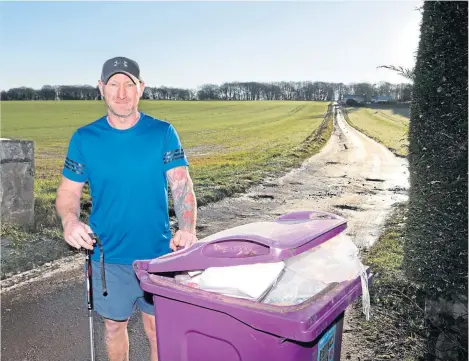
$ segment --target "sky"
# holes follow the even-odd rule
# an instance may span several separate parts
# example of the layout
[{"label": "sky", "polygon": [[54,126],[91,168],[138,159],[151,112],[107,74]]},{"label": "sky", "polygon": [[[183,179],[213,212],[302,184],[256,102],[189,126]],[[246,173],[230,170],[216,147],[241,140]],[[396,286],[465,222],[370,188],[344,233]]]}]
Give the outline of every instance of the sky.
[{"label": "sky", "polygon": [[126,56],[137,61],[146,86],[168,86],[194,89],[205,84],[219,84],[232,81],[319,81],[351,83],[387,81],[393,83],[406,83],[406,79],[389,70],[376,68],[381,65],[414,66],[419,39],[422,2],[418,1],[348,1],[242,1],[172,2],[152,1],[133,2],[89,1],[76,2],[64,1],[38,2],[3,1],[0,7],[0,89],[24,86],[38,89],[45,85],[96,85],[104,62],[113,56]]}]

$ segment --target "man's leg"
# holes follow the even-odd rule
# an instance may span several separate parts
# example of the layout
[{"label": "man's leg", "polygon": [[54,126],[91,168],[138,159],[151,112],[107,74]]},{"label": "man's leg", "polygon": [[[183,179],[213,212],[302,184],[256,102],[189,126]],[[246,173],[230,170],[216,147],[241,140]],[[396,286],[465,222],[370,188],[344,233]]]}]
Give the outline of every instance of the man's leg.
[{"label": "man's leg", "polygon": [[104,338],[109,361],[129,361],[129,341],[127,329],[128,321],[130,317],[135,309],[135,303],[140,294],[134,284],[134,274],[130,268],[126,265],[110,264],[105,264],[105,278],[107,289],[107,296],[102,295],[101,271],[99,262],[92,261],[93,306],[96,313],[100,315],[104,318]]},{"label": "man's leg", "polygon": [[149,341],[151,353],[150,361],[158,361],[157,352],[156,329],[155,322],[155,318],[154,316],[144,312],[142,312],[142,318],[145,331],[146,334]]},{"label": "man's leg", "polygon": [[157,350],[157,340],[154,307],[152,296],[148,293],[142,290],[141,297],[137,298],[136,304],[138,308],[142,313],[142,319],[144,327],[145,332],[149,341],[151,354],[150,361],[158,361]]},{"label": "man's leg", "polygon": [[127,329],[128,321],[114,321],[109,319],[105,319],[105,342],[107,350],[109,361],[129,361],[129,342]]}]

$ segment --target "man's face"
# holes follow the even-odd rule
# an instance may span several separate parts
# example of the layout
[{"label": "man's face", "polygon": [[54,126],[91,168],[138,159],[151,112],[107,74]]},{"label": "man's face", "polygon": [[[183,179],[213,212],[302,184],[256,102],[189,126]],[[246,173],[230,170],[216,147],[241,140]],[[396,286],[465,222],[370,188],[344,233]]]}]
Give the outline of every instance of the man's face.
[{"label": "man's face", "polygon": [[139,100],[143,93],[145,83],[141,82],[134,83],[126,74],[119,73],[112,76],[109,80],[107,84],[105,84],[101,81],[99,81],[99,87],[105,102],[112,113],[119,117],[127,117],[137,111]]}]

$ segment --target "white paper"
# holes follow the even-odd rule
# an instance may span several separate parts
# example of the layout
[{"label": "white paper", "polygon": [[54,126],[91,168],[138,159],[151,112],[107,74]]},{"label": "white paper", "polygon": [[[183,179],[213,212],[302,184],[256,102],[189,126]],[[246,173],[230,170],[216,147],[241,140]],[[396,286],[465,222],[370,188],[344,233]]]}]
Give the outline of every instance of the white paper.
[{"label": "white paper", "polygon": [[199,287],[202,289],[213,291],[229,295],[254,299],[260,299],[265,293],[275,282],[281,273],[285,266],[284,262],[277,262],[275,263],[264,263],[226,267],[212,267],[205,270],[200,277]]}]

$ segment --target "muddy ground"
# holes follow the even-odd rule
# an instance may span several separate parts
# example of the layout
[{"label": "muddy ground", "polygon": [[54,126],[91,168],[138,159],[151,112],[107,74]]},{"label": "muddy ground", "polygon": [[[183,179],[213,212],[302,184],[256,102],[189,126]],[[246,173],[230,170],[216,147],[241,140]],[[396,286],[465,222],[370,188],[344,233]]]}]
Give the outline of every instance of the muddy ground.
[{"label": "muddy ground", "polygon": [[[348,221],[348,228],[346,232],[361,249],[367,249],[377,240],[382,230],[385,218],[390,212],[394,204],[407,199],[408,173],[406,160],[395,156],[384,147],[348,126],[339,111],[331,139],[319,154],[309,159],[299,168],[278,179],[270,179],[239,197],[226,199],[199,209],[198,229],[200,238],[221,230],[246,223],[271,219],[292,211],[316,209],[343,215]],[[83,361],[88,359],[88,322],[84,302],[82,264],[83,256],[72,256],[2,281],[2,357],[11,361],[60,360],[70,360]],[[367,353],[356,340],[358,330],[354,325],[354,319],[365,316],[356,311],[347,312],[343,338],[342,360],[363,360],[362,355]],[[131,360],[148,360],[148,346],[137,314],[130,322]],[[95,317],[97,358],[104,360],[104,350],[101,319]]]}]

